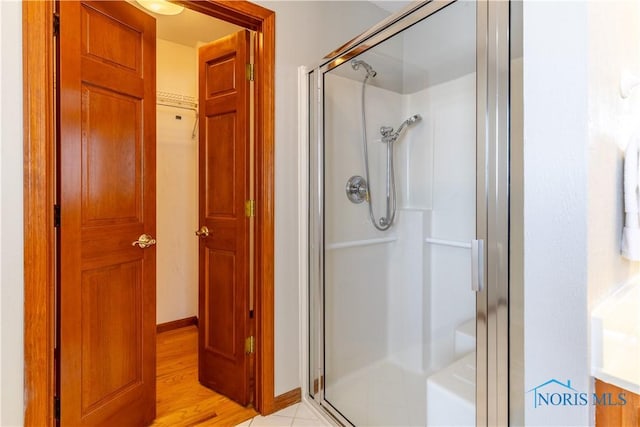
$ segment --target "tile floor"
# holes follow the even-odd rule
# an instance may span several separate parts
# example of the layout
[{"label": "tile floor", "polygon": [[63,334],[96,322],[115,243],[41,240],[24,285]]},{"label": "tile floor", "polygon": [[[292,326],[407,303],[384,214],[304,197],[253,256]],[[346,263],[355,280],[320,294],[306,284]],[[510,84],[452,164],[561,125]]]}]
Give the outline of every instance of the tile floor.
[{"label": "tile floor", "polygon": [[237,427],[246,427],[248,426],[255,427],[329,427],[333,426],[318,416],[304,403],[298,403],[266,417],[259,415],[250,420],[238,425]]}]

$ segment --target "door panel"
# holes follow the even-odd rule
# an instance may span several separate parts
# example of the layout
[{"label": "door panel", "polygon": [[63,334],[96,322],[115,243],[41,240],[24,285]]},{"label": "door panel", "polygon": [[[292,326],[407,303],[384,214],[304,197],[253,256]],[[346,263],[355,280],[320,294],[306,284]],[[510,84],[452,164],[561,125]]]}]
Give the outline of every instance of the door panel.
[{"label": "door panel", "polygon": [[[134,73],[140,74],[142,63],[142,33],[134,28],[129,27],[126,22],[120,22],[116,15],[109,15],[95,9],[83,8],[81,19],[82,31],[81,46],[83,59],[91,59],[101,61]],[[124,45],[128,49],[121,49]],[[112,35],[106,38],[105,35]]]},{"label": "door panel", "polygon": [[210,231],[209,236],[201,235],[199,251],[199,317],[201,321],[199,331],[199,378],[201,383],[244,405],[250,402],[249,378],[251,355],[245,354],[244,342],[251,332],[249,313],[249,233],[251,222],[245,215],[244,203],[249,197],[249,83],[245,77],[245,67],[249,60],[249,32],[244,30],[200,48],[199,55],[200,138],[199,143],[199,179],[200,193],[199,208],[200,226],[206,226]]},{"label": "door panel", "polygon": [[232,252],[223,251],[207,248],[207,259],[206,272],[215,274],[206,274],[206,281],[207,285],[205,301],[205,306],[215,305],[215,309],[209,310],[207,314],[206,325],[225,325],[225,327],[213,327],[207,328],[208,332],[205,343],[206,351],[214,353],[231,361],[235,359],[237,340],[235,336],[236,323],[234,317],[236,284],[234,279],[235,257]]},{"label": "door panel", "polygon": [[[89,370],[82,376],[82,412],[89,412],[129,388],[138,386],[143,382],[141,364],[143,360],[140,329],[136,327],[141,321],[141,294],[140,279],[142,267],[140,261],[111,266],[84,271],[82,277],[82,339],[83,343],[82,366],[90,366],[95,363],[106,368]],[[118,358],[117,363],[111,363],[115,354]],[[103,304],[107,300],[111,304]]]},{"label": "door panel", "polygon": [[59,324],[61,425],[148,425],[155,416],[155,246],[144,249],[131,245],[142,233],[155,234],[155,20],[125,2],[60,2],[60,27],[59,196],[61,215],[59,265]]},{"label": "door panel", "polygon": [[236,113],[226,113],[207,117],[207,134],[217,136],[213,138],[209,138],[207,142],[207,187],[211,190],[207,202],[207,217],[211,218],[220,217],[235,218],[237,204],[235,199],[236,177],[236,163],[234,158],[236,153],[236,138],[235,134],[236,118]]},{"label": "door panel", "polygon": [[[141,100],[83,84],[82,93],[82,121],[85,131],[82,140],[83,225],[95,225],[115,222],[138,223],[142,220],[141,215],[142,206],[141,201],[142,188],[141,163],[141,151],[140,130],[142,107]],[[111,120],[101,120],[101,116],[108,116]],[[117,127],[112,124],[117,123]]]}]

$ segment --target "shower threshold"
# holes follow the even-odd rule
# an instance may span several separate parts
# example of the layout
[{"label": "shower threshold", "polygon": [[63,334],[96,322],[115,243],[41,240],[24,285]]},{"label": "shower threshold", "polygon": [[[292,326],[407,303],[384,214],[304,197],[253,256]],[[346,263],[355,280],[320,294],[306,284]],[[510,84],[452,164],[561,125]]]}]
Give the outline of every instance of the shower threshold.
[{"label": "shower threshold", "polygon": [[427,375],[406,370],[389,360],[382,360],[366,367],[332,384],[327,383],[325,387],[325,399],[346,418],[353,424],[357,426],[424,426],[426,422],[425,402],[426,398],[426,381]]}]

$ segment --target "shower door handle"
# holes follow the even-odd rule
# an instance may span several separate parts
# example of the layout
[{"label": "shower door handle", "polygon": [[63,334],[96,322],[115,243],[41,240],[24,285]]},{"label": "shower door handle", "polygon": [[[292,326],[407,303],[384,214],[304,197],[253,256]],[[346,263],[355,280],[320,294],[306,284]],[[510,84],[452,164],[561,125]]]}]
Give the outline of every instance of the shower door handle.
[{"label": "shower door handle", "polygon": [[484,287],[484,240],[472,240],[471,245],[471,257],[472,263],[471,267],[472,281],[472,290],[476,292],[480,292]]}]

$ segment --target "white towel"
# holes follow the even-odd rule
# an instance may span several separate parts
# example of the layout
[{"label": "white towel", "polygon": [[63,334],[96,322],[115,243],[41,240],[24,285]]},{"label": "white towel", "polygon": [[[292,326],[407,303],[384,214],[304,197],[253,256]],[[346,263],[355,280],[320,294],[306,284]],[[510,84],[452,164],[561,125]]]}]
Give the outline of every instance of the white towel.
[{"label": "white towel", "polygon": [[640,137],[637,133],[631,139],[626,149],[624,163],[624,196],[625,224],[623,231],[621,246],[622,255],[626,258],[633,261],[640,261],[640,220],[639,216],[640,210],[640,191],[639,187],[640,181],[640,171],[639,167],[640,149]]}]

